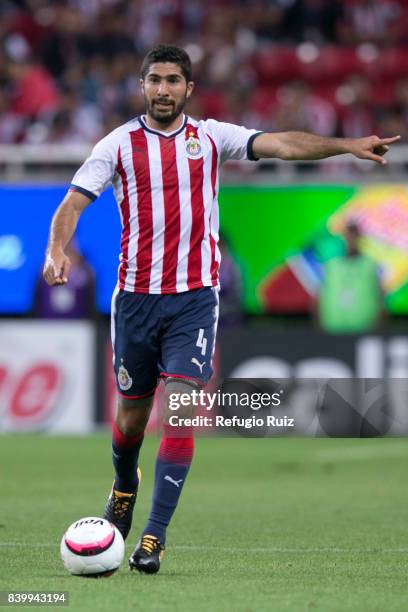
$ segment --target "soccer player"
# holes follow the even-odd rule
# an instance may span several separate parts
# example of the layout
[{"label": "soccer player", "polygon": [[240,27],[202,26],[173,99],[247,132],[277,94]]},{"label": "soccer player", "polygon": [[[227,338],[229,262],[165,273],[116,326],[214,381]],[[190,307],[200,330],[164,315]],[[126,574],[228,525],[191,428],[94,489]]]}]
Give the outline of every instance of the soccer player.
[{"label": "soccer player", "polygon": [[[167,400],[172,393],[189,393],[198,385],[205,385],[212,374],[211,364],[217,324],[219,250],[217,246],[219,232],[218,189],[220,164],[229,159],[279,158],[285,160],[314,160],[345,153],[382,164],[389,145],[400,137],[379,139],[376,135],[358,139],[327,138],[300,132],[266,133],[212,120],[196,120],[183,114],[184,107],[194,90],[190,58],[183,49],[159,44],[147,54],[142,65],[140,81],[147,114],[132,119],[103,138],[75,175],[68,193],[53,217],[44,267],[44,277],[51,286],[68,282],[70,263],[65,251],[82,211],[112,183],[123,227],[118,282],[112,301],[112,340],[114,352],[114,367],[118,390],[118,408],[112,436],[112,451],[115,479],[105,510],[105,517],[117,526],[126,539],[129,532],[140,479],[138,459],[158,379],[164,378]],[[130,568],[151,574],[159,570],[166,539],[166,529],[176,508],[192,460],[194,444],[192,428],[171,428],[165,415],[163,435],[156,460],[154,492],[150,514],[129,562]]]}]

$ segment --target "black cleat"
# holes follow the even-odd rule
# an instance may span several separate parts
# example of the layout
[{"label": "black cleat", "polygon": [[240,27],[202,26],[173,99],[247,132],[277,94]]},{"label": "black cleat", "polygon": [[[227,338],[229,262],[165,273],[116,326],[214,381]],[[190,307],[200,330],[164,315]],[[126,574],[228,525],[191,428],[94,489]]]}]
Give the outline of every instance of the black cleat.
[{"label": "black cleat", "polygon": [[134,551],[129,559],[129,567],[131,570],[136,569],[140,572],[143,572],[149,574],[153,574],[158,572],[160,568],[160,563],[164,554],[164,547],[156,536],[148,535],[144,535],[138,543]]},{"label": "black cleat", "polygon": [[[132,493],[126,493],[115,490],[113,486],[105,508],[103,518],[112,523],[120,532],[125,540],[131,528],[132,523],[133,511],[137,496],[138,488]],[[141,472],[139,468],[137,470],[140,484],[141,476]]]}]

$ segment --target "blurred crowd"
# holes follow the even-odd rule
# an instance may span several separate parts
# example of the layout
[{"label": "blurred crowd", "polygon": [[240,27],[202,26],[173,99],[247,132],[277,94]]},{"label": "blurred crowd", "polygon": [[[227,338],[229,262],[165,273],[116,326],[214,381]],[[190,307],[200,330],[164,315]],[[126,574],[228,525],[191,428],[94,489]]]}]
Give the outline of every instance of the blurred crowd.
[{"label": "blurred crowd", "polygon": [[0,143],[91,143],[144,109],[139,86],[139,71],[142,58],[149,48],[159,42],[184,46],[192,58],[197,89],[187,112],[196,117],[212,117],[265,130],[302,129],[329,135],[356,137],[371,133],[408,135],[408,64],[408,0],[188,0],[2,0],[0,4]]}]

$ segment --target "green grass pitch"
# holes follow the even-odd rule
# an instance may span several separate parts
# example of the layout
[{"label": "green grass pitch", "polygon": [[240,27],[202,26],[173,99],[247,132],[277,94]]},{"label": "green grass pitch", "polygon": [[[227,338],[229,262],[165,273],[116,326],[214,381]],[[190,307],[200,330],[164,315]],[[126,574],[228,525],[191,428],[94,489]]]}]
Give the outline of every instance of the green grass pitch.
[{"label": "green grass pitch", "polygon": [[[0,508],[0,590],[69,590],[69,610],[128,611],[301,611],[407,611],[408,603],[408,441],[401,439],[199,439],[195,459],[178,509],[168,533],[167,549],[159,575],[147,576],[128,572],[127,562],[109,579],[87,580],[67,575],[59,558],[59,542],[65,528],[78,517],[101,514],[111,484],[110,441],[107,433],[85,438],[55,438],[39,436],[4,436],[0,438],[1,501]],[[127,543],[127,557],[149,510],[157,438],[146,439],[141,456],[143,478],[133,528]]]}]

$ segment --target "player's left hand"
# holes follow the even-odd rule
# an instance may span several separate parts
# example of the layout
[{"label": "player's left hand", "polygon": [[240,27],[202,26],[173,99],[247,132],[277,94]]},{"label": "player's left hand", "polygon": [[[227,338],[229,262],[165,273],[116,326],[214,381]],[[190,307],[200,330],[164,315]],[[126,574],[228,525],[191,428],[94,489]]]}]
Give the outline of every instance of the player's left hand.
[{"label": "player's left hand", "polygon": [[400,135],[388,138],[380,138],[374,135],[368,137],[350,140],[350,151],[355,157],[374,161],[379,164],[384,165],[388,163],[383,156],[387,153],[390,145],[401,139]]}]

